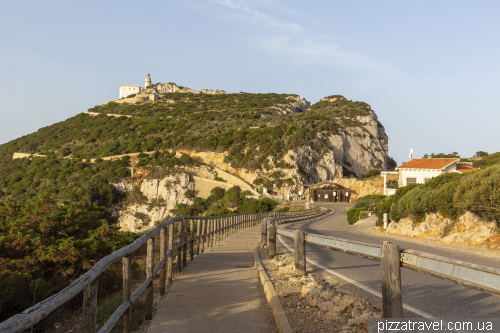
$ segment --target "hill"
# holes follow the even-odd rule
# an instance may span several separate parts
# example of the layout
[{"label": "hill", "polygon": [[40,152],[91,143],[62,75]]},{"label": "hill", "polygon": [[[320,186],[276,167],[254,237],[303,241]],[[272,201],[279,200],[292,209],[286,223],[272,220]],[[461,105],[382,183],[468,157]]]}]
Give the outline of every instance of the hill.
[{"label": "hill", "polygon": [[[25,172],[10,163],[15,152],[67,157],[83,161],[96,158],[138,152],[170,149],[213,152],[225,155],[223,160],[233,168],[254,172],[254,178],[260,178],[274,182],[276,177],[275,170],[296,170],[292,172],[285,172],[293,182],[313,182],[343,176],[344,173],[358,175],[378,166],[385,169],[387,162],[387,135],[368,104],[350,101],[341,96],[332,96],[317,103],[305,111],[308,102],[293,94],[253,94],[245,93],[216,95],[183,93],[163,93],[160,100],[155,102],[138,102],[131,104],[111,102],[88,109],[97,116],[82,113],[0,146],[0,169],[4,188],[9,187],[18,178],[12,175]],[[123,115],[128,117],[107,116],[107,114]],[[23,162],[26,167],[30,162]]]},{"label": "hill", "polygon": [[373,111],[367,103],[350,101],[341,96],[331,96],[313,105],[294,94],[257,94],[211,91],[195,94],[180,86],[177,92],[160,92],[153,87],[158,96],[150,101],[146,91],[132,97],[103,104],[0,146],[0,285],[0,320],[24,309],[32,302],[34,291],[43,288],[37,295],[36,301],[49,296],[68,284],[103,256],[131,242],[143,231],[172,215],[192,214],[215,215],[251,212],[276,209],[276,202],[268,199],[259,199],[252,184],[265,187],[276,194],[295,193],[301,188],[298,184],[315,182],[348,175],[361,175],[374,168],[385,168],[388,163],[388,137]]}]

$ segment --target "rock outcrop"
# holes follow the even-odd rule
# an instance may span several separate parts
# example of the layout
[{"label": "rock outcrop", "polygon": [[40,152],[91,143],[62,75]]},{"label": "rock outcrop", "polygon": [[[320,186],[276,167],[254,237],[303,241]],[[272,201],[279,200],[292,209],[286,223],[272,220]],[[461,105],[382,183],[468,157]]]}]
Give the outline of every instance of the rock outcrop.
[{"label": "rock outcrop", "polygon": [[303,112],[307,110],[312,104],[304,98],[302,99],[298,96],[290,96],[286,98],[290,100],[291,104],[282,104],[276,105],[270,108],[268,113],[261,114],[261,118],[266,118],[274,116],[280,114],[291,114],[299,112]]},{"label": "rock outcrop", "polygon": [[386,233],[411,237],[429,238],[445,244],[476,245],[487,244],[495,234],[496,222],[488,222],[471,212],[467,212],[458,218],[458,222],[454,222],[450,219],[442,216],[438,213],[430,213],[426,214],[426,218],[423,222],[416,224],[409,218],[402,219],[398,222],[391,222],[388,226]]},{"label": "rock outcrop", "polygon": [[227,94],[227,92],[223,90],[215,90],[203,89],[196,92],[199,94],[212,94],[214,95]]},{"label": "rock outcrop", "polygon": [[[136,232],[153,227],[158,223],[165,220],[170,214],[170,210],[175,208],[178,203],[190,204],[193,202],[185,196],[185,190],[194,189],[194,183],[190,180],[190,176],[184,172],[180,174],[168,176],[162,179],[144,179],[140,186],[140,190],[147,200],[139,204],[133,204],[117,212],[120,227],[125,231],[131,231]],[[119,183],[113,185],[119,190],[123,189],[126,190],[131,189],[132,184]]]},{"label": "rock outcrop", "polygon": [[[357,175],[363,174],[377,166],[382,169],[386,168],[388,160],[388,139],[383,126],[379,123],[376,114],[371,110],[370,115],[356,118],[365,124],[361,127],[349,127],[342,130],[337,134],[322,132],[318,133],[315,141],[309,146],[298,147],[289,151],[284,158],[285,162],[293,165],[294,169],[279,169],[285,173],[284,179],[291,178],[300,183],[309,184],[332,180],[344,176],[344,171],[348,171]],[[287,193],[291,189],[282,189],[279,193]],[[271,173],[278,169],[270,170]]]},{"label": "rock outcrop", "polygon": [[[150,87],[149,89],[153,89],[158,93],[174,93],[178,92],[183,93],[195,93],[196,91],[192,89],[180,86],[178,86],[174,83],[172,82],[168,82],[170,83],[159,83]],[[142,90],[144,91],[148,90],[147,88],[146,90]]]}]

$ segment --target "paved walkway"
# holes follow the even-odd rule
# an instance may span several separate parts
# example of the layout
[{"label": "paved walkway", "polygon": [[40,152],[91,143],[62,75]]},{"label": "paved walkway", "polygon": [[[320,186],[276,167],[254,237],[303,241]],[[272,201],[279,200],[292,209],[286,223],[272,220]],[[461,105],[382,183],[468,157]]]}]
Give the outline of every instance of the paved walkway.
[{"label": "paved walkway", "polygon": [[191,333],[196,332],[273,332],[273,327],[266,318],[266,300],[259,295],[258,281],[254,268],[253,251],[258,241],[260,234],[260,226],[255,226],[232,236],[201,254],[190,263],[173,283],[160,308],[153,319],[147,333],[174,332],[178,333],[187,332]]}]

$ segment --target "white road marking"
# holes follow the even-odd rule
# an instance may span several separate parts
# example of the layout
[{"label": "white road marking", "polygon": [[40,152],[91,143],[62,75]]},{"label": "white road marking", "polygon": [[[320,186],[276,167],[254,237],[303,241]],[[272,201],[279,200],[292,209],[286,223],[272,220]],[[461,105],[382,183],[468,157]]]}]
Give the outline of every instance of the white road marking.
[{"label": "white road marking", "polygon": [[[306,260],[313,265],[318,267],[329,273],[342,279],[354,285],[359,288],[376,296],[382,299],[382,294],[379,292],[352,279],[339,273],[332,270],[312,260],[306,258]],[[425,318],[437,318],[430,314],[416,308],[407,304],[403,303],[403,308],[412,312]],[[294,249],[284,242],[280,234],[278,237],[279,241],[284,245],[293,253]]]}]

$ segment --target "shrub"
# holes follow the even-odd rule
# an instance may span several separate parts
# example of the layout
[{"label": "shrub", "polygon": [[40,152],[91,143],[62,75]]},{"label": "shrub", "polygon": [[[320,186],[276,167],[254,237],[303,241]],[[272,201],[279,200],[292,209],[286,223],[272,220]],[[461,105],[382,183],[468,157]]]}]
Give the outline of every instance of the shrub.
[{"label": "shrub", "polygon": [[381,173],[382,172],[378,169],[371,169],[365,174],[360,175],[360,178],[369,178],[380,175]]},{"label": "shrub", "polygon": [[238,206],[243,203],[243,201],[240,197],[241,192],[241,188],[238,186],[234,186],[229,189],[228,189],[224,195],[224,196],[221,201],[221,204],[226,207],[234,207]]},{"label": "shrub", "polygon": [[436,201],[437,195],[439,190],[431,188],[417,187],[409,192],[405,195],[399,200],[398,208],[401,214],[407,215],[411,215],[414,217],[421,217],[426,214],[424,213],[436,211]]},{"label": "shrub", "polygon": [[358,221],[359,219],[359,215],[361,211],[365,211],[366,209],[366,207],[357,207],[359,208],[353,207],[347,211],[347,216],[348,224],[352,225]]},{"label": "shrub", "polygon": [[356,200],[354,207],[358,208],[361,207],[370,208],[368,207],[376,205],[379,203],[383,201],[386,197],[385,195],[367,195]]},{"label": "shrub", "polygon": [[464,211],[470,211],[478,214],[491,221],[492,220],[500,221],[500,165],[493,165],[493,166],[470,175],[466,174],[463,181],[456,187],[456,191],[454,194],[453,202],[456,207]]},{"label": "shrub", "polygon": [[223,198],[225,192],[223,191],[225,190],[220,187],[216,187],[212,189],[210,193],[214,198],[214,200],[218,200],[217,201]]},{"label": "shrub", "polygon": [[185,191],[184,194],[186,198],[194,198],[196,195],[196,191],[194,190],[189,189]]},{"label": "shrub", "polygon": [[260,185],[264,184],[265,180],[262,178],[256,178],[253,182],[253,184],[260,186]]}]

